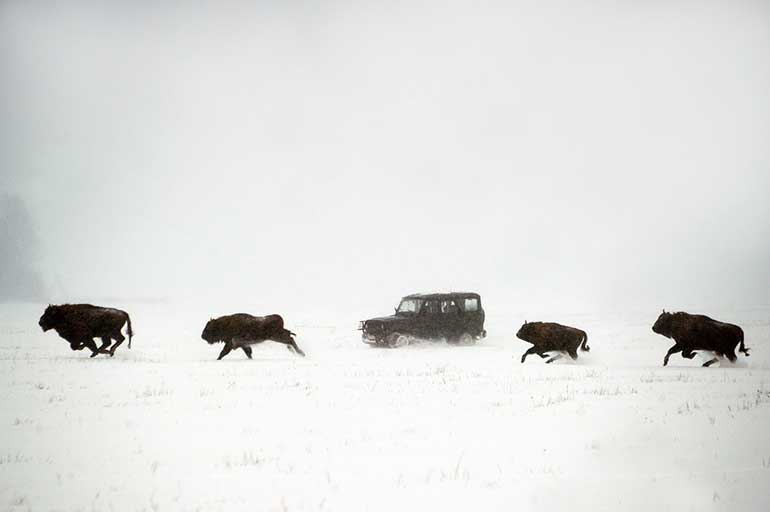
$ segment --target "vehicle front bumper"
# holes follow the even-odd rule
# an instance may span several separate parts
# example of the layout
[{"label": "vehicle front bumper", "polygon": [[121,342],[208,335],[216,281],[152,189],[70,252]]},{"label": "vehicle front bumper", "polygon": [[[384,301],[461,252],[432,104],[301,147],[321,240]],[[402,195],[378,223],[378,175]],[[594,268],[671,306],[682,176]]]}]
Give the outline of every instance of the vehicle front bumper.
[{"label": "vehicle front bumper", "polygon": [[374,345],[378,344],[380,342],[378,337],[377,337],[373,334],[365,332],[362,332],[362,342],[367,344]]}]

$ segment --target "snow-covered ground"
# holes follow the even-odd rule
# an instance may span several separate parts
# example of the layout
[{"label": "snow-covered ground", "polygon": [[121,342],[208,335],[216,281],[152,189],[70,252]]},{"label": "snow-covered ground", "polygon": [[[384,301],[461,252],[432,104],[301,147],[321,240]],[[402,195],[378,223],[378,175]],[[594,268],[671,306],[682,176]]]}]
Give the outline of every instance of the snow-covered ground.
[{"label": "snow-covered ground", "polygon": [[271,342],[255,347],[254,361],[238,351],[216,362],[220,346],[208,346],[199,336],[208,317],[233,311],[204,312],[173,304],[116,305],[130,311],[136,333],[131,351],[124,344],[113,358],[72,351],[54,332],[42,333],[36,325],[43,306],[0,304],[0,510],[332,510],[678,510],[770,510],[770,311],[699,311],[743,326],[753,355],[734,366],[705,368],[675,355],[666,369],[660,365],[670,342],[649,330],[658,312],[614,314],[532,316],[526,319],[558,321],[587,329],[592,350],[577,361],[546,365],[537,356],[520,365],[519,358],[528,345],[513,338],[524,314],[487,315],[490,337],[473,348],[426,343],[397,350],[375,349],[362,344],[355,323],[362,315],[334,318],[281,311],[308,357],[302,358]]}]

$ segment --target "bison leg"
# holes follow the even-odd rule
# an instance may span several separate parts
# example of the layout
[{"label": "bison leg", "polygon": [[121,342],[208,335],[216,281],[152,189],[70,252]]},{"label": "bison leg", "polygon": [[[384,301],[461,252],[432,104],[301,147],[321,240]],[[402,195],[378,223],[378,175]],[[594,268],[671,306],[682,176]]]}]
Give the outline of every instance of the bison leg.
[{"label": "bison leg", "polygon": [[102,354],[109,354],[109,350],[107,350],[110,345],[112,341],[110,337],[103,337],[101,338],[102,342],[101,346],[98,347],[98,352]]},{"label": "bison leg", "polygon": [[118,331],[112,335],[112,338],[116,340],[116,343],[109,349],[109,353],[111,357],[115,355],[114,354],[117,348],[124,342],[125,338],[120,332],[121,331]]},{"label": "bison leg", "polygon": [[563,357],[563,354],[559,353],[556,354],[546,361],[546,364],[551,363]]},{"label": "bison leg", "polygon": [[232,345],[230,341],[225,341],[225,345],[220,354],[217,360],[220,360],[229,353],[232,349]]},{"label": "bison leg", "polygon": [[524,363],[527,356],[532,355],[530,354],[536,353],[536,349],[535,347],[531,347],[522,355],[521,359],[521,363]]},{"label": "bison leg", "polygon": [[99,352],[99,350],[96,345],[93,339],[89,338],[82,341],[82,342],[86,347],[92,351],[91,358],[95,357]]},{"label": "bison leg", "polygon": [[687,350],[683,350],[682,355],[683,358],[692,359],[696,356],[695,352],[692,351],[692,349],[685,349]]},{"label": "bison leg", "polygon": [[249,359],[252,359],[252,349],[250,346],[246,345],[242,345],[241,348],[245,353]]},{"label": "bison leg", "polygon": [[706,362],[701,366],[705,367],[708,367],[714,363],[719,361],[719,357],[715,357],[710,360]]},{"label": "bison leg", "polygon": [[685,348],[677,344],[676,344],[670,348],[664,358],[663,366],[667,366],[670,356],[675,353],[680,352]]},{"label": "bison leg", "polygon": [[568,352],[568,353],[572,360],[577,360],[578,358],[577,347]]},{"label": "bison leg", "polygon": [[292,339],[288,347],[292,350],[299,355],[304,357],[305,353],[297,346],[296,342]]},{"label": "bison leg", "polygon": [[286,330],[274,341],[286,344],[288,349],[293,352],[304,357],[305,353],[298,347],[290,332]]}]

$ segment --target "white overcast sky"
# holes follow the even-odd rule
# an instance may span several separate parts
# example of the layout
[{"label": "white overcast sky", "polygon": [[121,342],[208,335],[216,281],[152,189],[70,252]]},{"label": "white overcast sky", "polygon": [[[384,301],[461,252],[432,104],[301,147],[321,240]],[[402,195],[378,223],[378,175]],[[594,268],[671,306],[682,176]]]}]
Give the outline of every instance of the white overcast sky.
[{"label": "white overcast sky", "polygon": [[770,2],[600,1],[432,1],[424,2],[341,1],[207,2],[53,2],[3,1],[0,8],[0,189],[23,199],[38,229],[40,269],[50,300],[146,297],[232,299],[308,309],[324,301],[342,309],[366,303],[391,304],[408,292],[455,289],[480,291],[488,304],[534,305],[579,311],[620,307],[745,307],[770,304]]}]

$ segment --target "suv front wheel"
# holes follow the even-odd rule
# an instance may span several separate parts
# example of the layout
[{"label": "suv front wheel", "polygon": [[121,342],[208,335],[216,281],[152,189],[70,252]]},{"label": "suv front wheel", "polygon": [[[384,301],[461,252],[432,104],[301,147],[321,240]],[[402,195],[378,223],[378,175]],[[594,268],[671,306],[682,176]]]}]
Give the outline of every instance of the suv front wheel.
[{"label": "suv front wheel", "polygon": [[408,336],[404,334],[398,332],[394,332],[386,337],[386,342],[389,348],[395,348],[402,347],[408,345],[410,341]]}]

